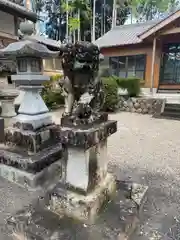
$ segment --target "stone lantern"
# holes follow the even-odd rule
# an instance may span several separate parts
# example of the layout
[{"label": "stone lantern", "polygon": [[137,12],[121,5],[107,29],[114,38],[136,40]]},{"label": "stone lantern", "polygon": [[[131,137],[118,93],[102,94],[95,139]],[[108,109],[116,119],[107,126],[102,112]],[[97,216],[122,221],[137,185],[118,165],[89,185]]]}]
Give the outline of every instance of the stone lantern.
[{"label": "stone lantern", "polygon": [[20,86],[19,88],[25,92],[23,99],[18,111],[19,114],[13,119],[13,123],[18,125],[23,129],[32,129],[34,130],[39,128],[42,126],[46,126],[52,123],[52,119],[48,112],[49,111],[43,100],[39,94],[43,87],[42,84],[45,82],[50,80],[50,76],[43,75],[43,59],[47,58],[56,57],[58,56],[58,52],[49,51],[46,46],[32,40],[28,40],[28,35],[31,35],[33,32],[33,25],[27,22],[27,29],[26,27],[26,23],[22,23],[20,27],[21,32],[26,34],[22,41],[16,42],[9,45],[5,48],[0,51],[6,57],[15,59],[17,63],[17,74],[12,76],[12,81],[14,81],[16,85]]},{"label": "stone lantern", "polygon": [[[32,188],[41,187],[45,184],[50,184],[56,176],[59,179],[61,175],[62,160],[65,152],[64,147],[56,136],[57,129],[56,125],[52,122],[52,118],[47,107],[40,94],[43,87],[43,83],[50,80],[50,77],[43,75],[43,58],[50,58],[58,55],[58,52],[49,51],[47,47],[35,41],[33,41],[25,35],[22,41],[16,42],[9,45],[0,51],[5,56],[11,59],[15,59],[17,64],[17,75],[12,75],[12,79],[24,92],[24,96],[18,111],[18,115],[12,118],[12,126],[10,126],[4,130],[4,144],[1,145],[0,154],[0,176],[18,184]],[[33,27],[29,22],[26,27],[26,22],[21,25],[21,32],[31,35],[33,31]]]}]

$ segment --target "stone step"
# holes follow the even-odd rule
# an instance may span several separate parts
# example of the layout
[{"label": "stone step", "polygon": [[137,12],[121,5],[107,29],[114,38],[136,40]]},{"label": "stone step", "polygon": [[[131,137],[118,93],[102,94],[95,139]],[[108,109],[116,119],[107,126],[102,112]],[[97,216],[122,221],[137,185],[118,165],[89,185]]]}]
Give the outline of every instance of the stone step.
[{"label": "stone step", "polygon": [[180,120],[180,112],[172,111],[165,111],[160,115],[162,116],[175,118],[179,118]]},{"label": "stone step", "polygon": [[167,114],[165,115],[172,114],[176,114],[174,115],[178,114],[177,115],[179,114],[180,116],[180,109],[174,108],[165,108],[163,113]]},{"label": "stone step", "polygon": [[160,119],[172,120],[176,120],[179,121],[180,119],[179,117],[176,117],[166,116],[154,114],[153,117],[153,118]]},{"label": "stone step", "polygon": [[169,94],[174,93],[180,93],[180,90],[178,89],[159,89],[158,88],[157,93],[165,93]]},{"label": "stone step", "polygon": [[166,103],[165,108],[166,109],[174,111],[175,109],[175,111],[180,110],[180,104],[174,103]]}]

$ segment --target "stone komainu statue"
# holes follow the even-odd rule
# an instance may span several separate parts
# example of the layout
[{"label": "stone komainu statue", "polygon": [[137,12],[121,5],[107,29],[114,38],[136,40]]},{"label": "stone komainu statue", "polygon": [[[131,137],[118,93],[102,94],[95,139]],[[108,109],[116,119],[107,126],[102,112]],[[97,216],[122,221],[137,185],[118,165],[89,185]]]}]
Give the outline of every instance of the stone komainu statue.
[{"label": "stone komainu statue", "polygon": [[62,59],[62,68],[65,76],[61,79],[60,83],[63,87],[65,98],[65,111],[64,116],[68,116],[74,118],[83,120],[81,122],[86,119],[87,120],[83,123],[88,123],[87,119],[91,119],[91,121],[94,121],[98,114],[104,102],[104,93],[102,87],[102,83],[101,79],[99,75],[100,53],[99,48],[95,45],[91,43],[87,42],[78,42],[74,44],[68,43],[61,48],[60,55]]}]

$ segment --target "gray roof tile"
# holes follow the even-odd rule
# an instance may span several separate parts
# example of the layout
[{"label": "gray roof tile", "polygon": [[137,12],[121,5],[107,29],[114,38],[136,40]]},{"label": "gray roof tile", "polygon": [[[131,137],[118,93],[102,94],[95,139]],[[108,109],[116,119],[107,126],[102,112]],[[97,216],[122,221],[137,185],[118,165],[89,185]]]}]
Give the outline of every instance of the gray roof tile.
[{"label": "gray roof tile", "polygon": [[117,26],[95,41],[95,45],[96,43],[100,48],[105,47],[121,46],[125,45],[136,44],[142,42],[142,41],[138,36],[144,32],[152,27],[160,21],[158,20],[152,20],[154,21],[149,21],[144,23],[140,23],[125,25]]},{"label": "gray roof tile", "polygon": [[57,48],[57,50],[59,50],[61,45],[61,43],[62,42],[58,41],[48,38],[43,37],[45,36],[34,35],[30,36],[30,40],[31,38],[39,42],[40,43],[44,44],[51,47]]}]

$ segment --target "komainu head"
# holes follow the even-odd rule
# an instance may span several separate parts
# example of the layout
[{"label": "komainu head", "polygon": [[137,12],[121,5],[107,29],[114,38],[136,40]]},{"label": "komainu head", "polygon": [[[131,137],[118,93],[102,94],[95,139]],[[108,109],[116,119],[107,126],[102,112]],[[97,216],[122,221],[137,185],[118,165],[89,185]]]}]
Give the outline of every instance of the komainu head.
[{"label": "komainu head", "polygon": [[77,42],[74,44],[69,43],[65,45],[61,48],[60,55],[62,59],[62,67],[64,71],[82,71],[86,72],[87,71],[91,71],[95,72],[99,70],[100,56],[100,52],[98,46],[94,44],[93,43],[80,41],[81,42]]}]

